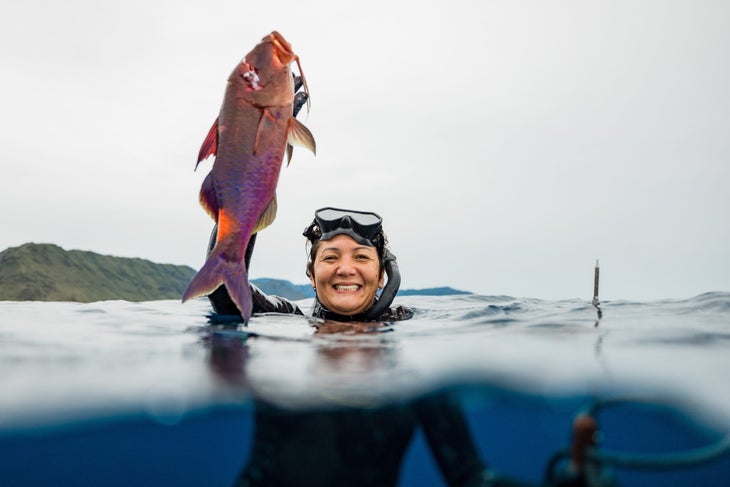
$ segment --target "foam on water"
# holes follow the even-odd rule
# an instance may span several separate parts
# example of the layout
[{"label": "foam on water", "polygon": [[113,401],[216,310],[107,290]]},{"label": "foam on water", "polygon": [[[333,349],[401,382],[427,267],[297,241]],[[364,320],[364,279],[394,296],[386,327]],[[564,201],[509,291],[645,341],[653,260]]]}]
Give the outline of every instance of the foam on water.
[{"label": "foam on water", "polygon": [[[619,301],[602,303],[603,318],[598,322],[596,311],[588,302],[576,300],[550,301],[493,296],[406,297],[396,301],[417,308],[413,320],[374,327],[344,328],[292,315],[257,315],[244,330],[211,325],[206,316],[210,308],[204,299],[184,306],[176,301],[133,303],[118,301],[88,303],[0,302],[0,430],[42,424],[62,424],[68,420],[142,411],[168,422],[199,407],[250,401],[252,395],[290,408],[366,405],[412,396],[447,384],[476,383],[541,395],[633,395],[662,399],[721,429],[730,427],[730,327],[730,293],[709,293],[689,299],[648,302]],[[308,301],[299,303],[306,310]]]}]

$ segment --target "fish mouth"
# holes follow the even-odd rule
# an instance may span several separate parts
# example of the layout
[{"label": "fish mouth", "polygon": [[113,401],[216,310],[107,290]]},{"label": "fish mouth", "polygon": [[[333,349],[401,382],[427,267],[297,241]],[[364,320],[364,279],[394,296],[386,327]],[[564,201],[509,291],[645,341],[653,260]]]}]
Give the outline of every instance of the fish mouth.
[{"label": "fish mouth", "polygon": [[293,51],[291,46],[284,38],[281,34],[276,31],[273,31],[268,38],[272,44],[274,49],[274,53],[282,64],[287,65],[293,60],[297,58]]},{"label": "fish mouth", "polygon": [[[289,65],[291,62],[296,61],[305,93],[309,94],[309,90],[305,76],[300,63],[299,57],[294,52],[288,41],[277,31],[271,31],[273,32],[263,39],[263,41],[267,41],[271,43],[273,48],[273,52],[278,61],[285,66]],[[306,101],[308,112],[309,110],[312,97],[308,96]]]}]

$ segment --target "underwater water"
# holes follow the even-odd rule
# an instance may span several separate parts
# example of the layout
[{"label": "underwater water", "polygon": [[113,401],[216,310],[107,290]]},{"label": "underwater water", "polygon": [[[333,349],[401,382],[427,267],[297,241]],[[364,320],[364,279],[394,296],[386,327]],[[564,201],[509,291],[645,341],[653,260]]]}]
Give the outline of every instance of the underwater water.
[{"label": "underwater water", "polygon": [[[0,486],[51,485],[231,485],[245,468],[250,479],[265,478],[267,485],[383,485],[446,486],[439,461],[449,473],[485,462],[492,470],[535,486],[543,482],[550,456],[570,446],[574,418],[590,404],[608,401],[598,412],[600,450],[632,455],[674,455],[681,460],[683,453],[718,444],[730,435],[730,293],[708,293],[690,299],[646,302],[601,302],[602,319],[588,300],[549,301],[473,295],[397,298],[396,303],[415,307],[414,319],[390,324],[349,325],[317,322],[301,316],[268,314],[254,317],[247,328],[210,324],[206,299],[181,305],[178,301],[70,303],[0,302]],[[640,468],[606,465],[619,485],[730,485],[730,452],[726,450],[698,465]]]}]

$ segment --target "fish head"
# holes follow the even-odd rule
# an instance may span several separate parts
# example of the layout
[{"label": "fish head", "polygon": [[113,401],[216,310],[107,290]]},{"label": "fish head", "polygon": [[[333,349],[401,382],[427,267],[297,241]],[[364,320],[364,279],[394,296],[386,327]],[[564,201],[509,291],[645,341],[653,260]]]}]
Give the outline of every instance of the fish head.
[{"label": "fish head", "polygon": [[286,69],[297,57],[293,51],[291,46],[282,35],[275,31],[264,37],[245,57],[246,62],[256,67],[260,72],[267,69],[271,71],[276,70]]},{"label": "fish head", "polygon": [[[292,103],[294,94],[294,83],[290,68],[290,64],[295,61],[299,64],[299,58],[294,52],[291,46],[280,33],[274,31],[266,36],[250,51],[237,67],[232,76],[230,81],[241,84],[247,92],[266,90],[272,98],[271,102],[276,105]],[[257,95],[263,95],[263,91]],[[299,70],[301,75],[301,66]]]}]

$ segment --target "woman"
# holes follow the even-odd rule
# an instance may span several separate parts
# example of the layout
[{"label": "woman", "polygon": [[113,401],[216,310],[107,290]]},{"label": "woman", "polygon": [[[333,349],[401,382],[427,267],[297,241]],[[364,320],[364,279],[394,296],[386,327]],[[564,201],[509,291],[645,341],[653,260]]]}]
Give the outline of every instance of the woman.
[{"label": "woman", "polygon": [[[278,406],[256,398],[254,439],[248,460],[236,481],[236,486],[372,486],[392,486],[398,483],[400,468],[417,429],[421,428],[444,480],[451,486],[502,486],[519,485],[494,475],[481,458],[472,438],[468,423],[456,399],[446,392],[441,391],[412,399],[363,408],[327,408],[301,411]],[[357,322],[399,321],[413,317],[413,311],[405,306],[390,307],[401,282],[395,256],[389,251],[380,216],[375,213],[327,207],[316,210],[313,222],[303,231],[309,246],[306,273],[316,294],[311,315],[326,320],[317,333],[362,332]],[[267,296],[251,284],[255,313],[272,312],[303,314],[297,305],[285,299]],[[210,298],[217,314],[241,316],[222,285]],[[215,354],[216,343],[214,339],[212,357],[249,357],[247,349],[233,354],[224,346],[222,352]],[[253,237],[245,257],[247,269],[255,240]],[[216,370],[236,369],[229,364],[224,367],[216,366]],[[213,247],[216,233],[214,229],[209,248]],[[239,347],[248,347],[248,342],[236,342]],[[341,327],[324,326],[339,322]]]},{"label": "woman", "polygon": [[[395,257],[388,248],[381,217],[375,213],[327,207],[316,210],[314,219],[304,232],[309,248],[306,271],[315,292],[315,299],[312,311],[314,317],[344,322],[353,321],[396,321],[410,318],[413,314],[412,310],[404,306],[390,307],[400,285],[400,275]],[[252,284],[253,313],[274,312],[303,314],[297,305],[283,298],[266,295]],[[217,315],[234,316],[240,315],[223,285],[208,297]],[[254,234],[246,253],[246,267],[248,268],[255,241]],[[208,251],[214,246],[216,232],[214,228]]]}]

